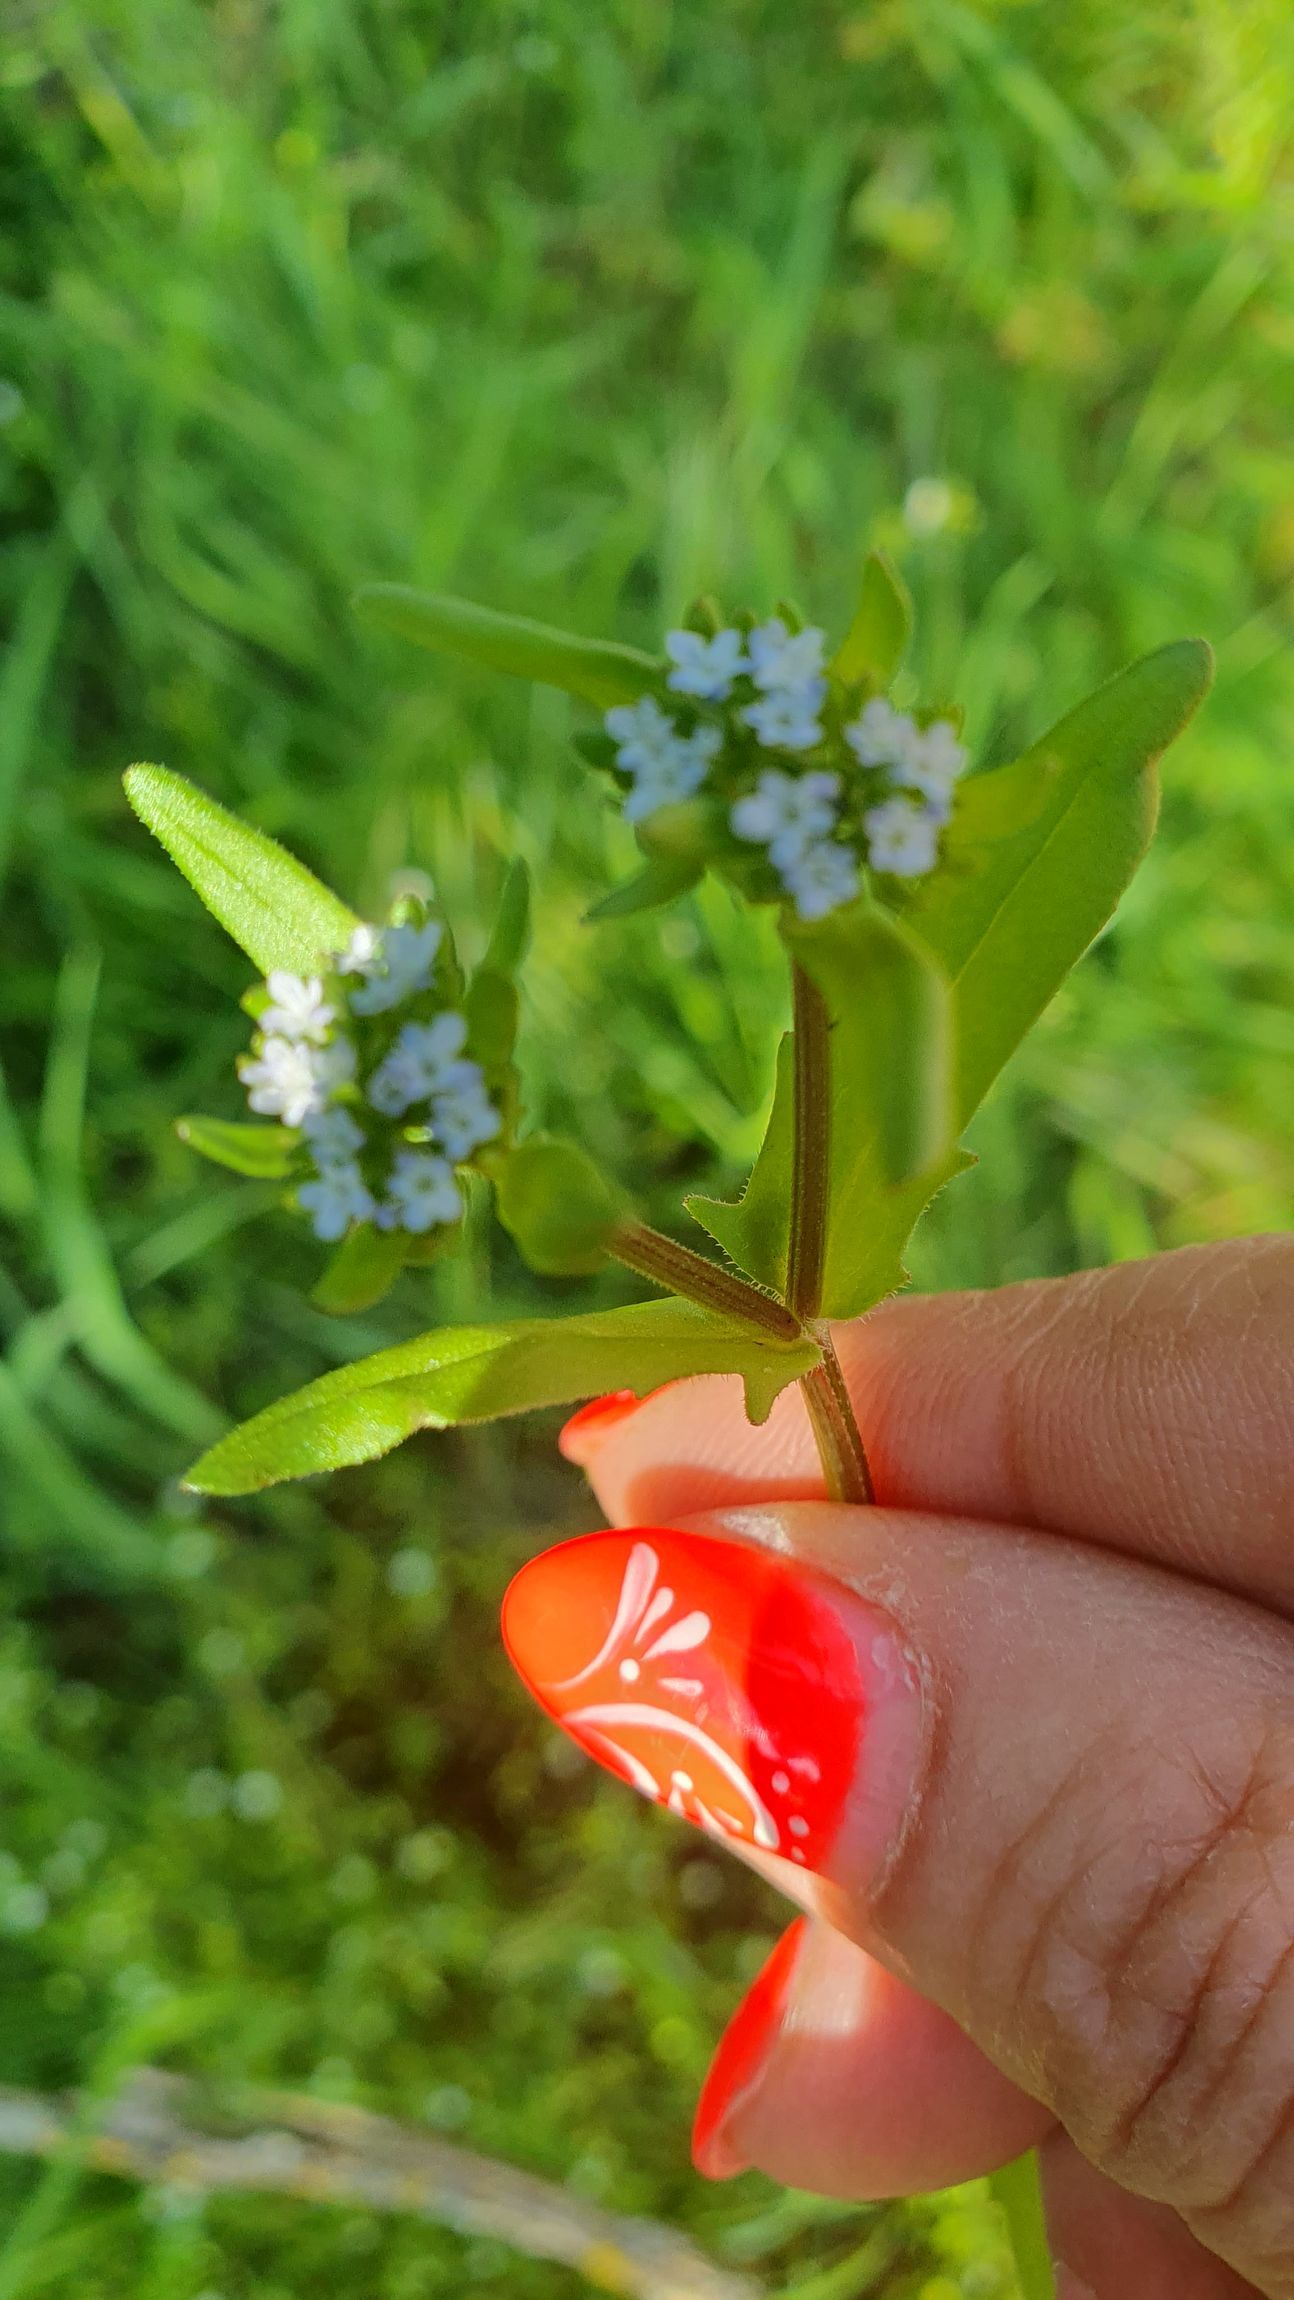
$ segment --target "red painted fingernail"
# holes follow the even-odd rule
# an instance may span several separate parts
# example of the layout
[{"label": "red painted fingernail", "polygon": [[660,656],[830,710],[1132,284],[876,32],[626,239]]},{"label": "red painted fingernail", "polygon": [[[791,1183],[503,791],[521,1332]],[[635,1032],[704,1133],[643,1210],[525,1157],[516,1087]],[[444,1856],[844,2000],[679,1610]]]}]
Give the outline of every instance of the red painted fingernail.
[{"label": "red painted fingernail", "polygon": [[733,2110],[757,2083],[781,2024],[797,1958],[808,1924],[802,1917],[782,1937],[724,2032],[702,2088],[693,2125],[692,2154],[696,2169],[713,2181],[730,2178],[749,2168],[745,2158],[730,2146],[725,2133]]},{"label": "red painted fingernail", "polygon": [[585,1466],[604,1438],[616,1426],[634,1413],[643,1401],[634,1391],[626,1389],[604,1395],[589,1402],[568,1419],[558,1435],[558,1448],[565,1459],[581,1467]]},{"label": "red painted fingernail", "polygon": [[[865,1840],[897,1831],[911,1773],[915,1681],[886,1619],[826,1576],[748,1544],[652,1528],[594,1534],[562,1545],[525,1565],[506,1593],[502,1627],[512,1661],[542,1706],[583,1748],[618,1776],[720,1839],[818,1875],[826,1872],[848,1807],[849,1835],[845,1865],[852,1881],[876,1859]],[[858,1773],[864,1737],[872,1738],[879,1717],[885,1794],[879,1798]],[[895,1791],[895,1752],[903,1763],[903,1778]]]}]

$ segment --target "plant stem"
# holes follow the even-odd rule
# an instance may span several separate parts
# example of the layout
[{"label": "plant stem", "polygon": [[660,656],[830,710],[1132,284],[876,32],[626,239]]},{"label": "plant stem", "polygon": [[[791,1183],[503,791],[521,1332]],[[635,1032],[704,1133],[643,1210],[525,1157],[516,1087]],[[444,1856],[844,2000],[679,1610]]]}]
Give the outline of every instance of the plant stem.
[{"label": "plant stem", "polygon": [[828,1328],[820,1316],[825,1263],[831,1144],[831,1066],[830,1019],[823,995],[799,961],[792,961],[794,1090],[792,1193],[787,1274],[787,1305],[812,1332],[822,1351],[821,1363],[799,1379],[831,1499],[859,1504],[872,1502],[874,1494],[866,1452]]},{"label": "plant stem", "polygon": [[722,1315],[737,1318],[784,1342],[804,1339],[803,1325],[786,1306],[734,1272],[726,1269],[632,1218],[617,1225],[607,1249],[613,1258],[667,1291],[686,1298]]},{"label": "plant stem", "polygon": [[873,1502],[874,1496],[868,1461],[829,1332],[823,1324],[814,1330],[822,1352],[822,1361],[799,1379],[827,1484],[830,1499],[859,1505]]},{"label": "plant stem", "polygon": [[1041,2197],[1037,2156],[1031,2152],[990,2176],[989,2189],[1005,2220],[1022,2300],[1054,2300],[1055,2283]]},{"label": "plant stem", "polygon": [[787,1303],[801,1320],[816,1318],[820,1309],[825,1255],[831,1127],[830,1023],[824,998],[804,968],[792,961],[793,1016],[794,1107],[792,1197],[787,1277]]}]

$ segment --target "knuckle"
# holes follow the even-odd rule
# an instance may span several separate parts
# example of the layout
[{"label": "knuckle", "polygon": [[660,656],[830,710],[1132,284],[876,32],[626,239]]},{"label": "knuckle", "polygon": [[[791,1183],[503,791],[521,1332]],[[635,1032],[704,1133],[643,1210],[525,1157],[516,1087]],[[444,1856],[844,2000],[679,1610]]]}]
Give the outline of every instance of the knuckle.
[{"label": "knuckle", "polygon": [[1008,2062],[1054,2109],[1086,2156],[1121,2185],[1182,2209],[1201,2240],[1253,2276],[1262,2264],[1261,2290],[1294,2288],[1294,1716],[1199,1728],[1189,1749],[1107,1739],[1083,1752],[999,1864],[977,1922],[977,1994]]}]

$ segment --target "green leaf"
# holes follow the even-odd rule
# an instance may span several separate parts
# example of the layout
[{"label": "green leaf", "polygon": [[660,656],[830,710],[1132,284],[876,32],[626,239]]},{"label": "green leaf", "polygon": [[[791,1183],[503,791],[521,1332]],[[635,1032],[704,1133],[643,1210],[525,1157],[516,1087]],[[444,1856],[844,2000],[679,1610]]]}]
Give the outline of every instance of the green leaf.
[{"label": "green leaf", "polygon": [[506,976],[515,974],[529,949],[531,920],[531,896],[530,873],[524,861],[514,859],[506,874],[490,939],[482,961],[482,968]]},{"label": "green leaf", "polygon": [[224,809],[180,775],[153,764],[130,767],[123,781],[131,805],[194,888],[204,904],[264,975],[277,968],[309,974],[331,953],[345,948],[358,922],[353,913],[286,850]]},{"label": "green leaf", "polygon": [[341,1316],[359,1313],[382,1299],[401,1272],[411,1240],[406,1232],[380,1230],[371,1222],[363,1222],[348,1232],[309,1295],[313,1305],[328,1314]]},{"label": "green leaf", "polygon": [[604,897],[585,914],[585,924],[595,924],[626,917],[663,906],[694,887],[702,876],[703,866],[693,858],[664,855],[649,858],[643,870]]},{"label": "green leaf", "polygon": [[[952,1146],[948,988],[913,936],[878,907],[860,902],[813,926],[785,925],[785,940],[823,993],[831,1027],[832,1110],[822,1311],[829,1316],[856,1316],[905,1282],[901,1253],[924,1205],[967,1161]],[[735,1206],[690,1199],[689,1210],[740,1266],[779,1295],[785,1291],[789,1244],[794,1122],[794,1044],[788,1036],[780,1049],[773,1107],[763,1145],[742,1198]]]},{"label": "green leaf", "polygon": [[[905,919],[947,973],[952,1048],[948,1134],[959,1135],[1002,1065],[1110,915],[1143,853],[1155,821],[1155,761],[1208,691],[1212,660],[1203,642],[1180,642],[1157,651],[1106,684],[1011,766],[972,779],[963,787],[942,868],[914,890]],[[911,1112],[886,1111],[880,1088],[902,1043],[904,998],[920,989],[891,975],[888,1015],[875,1012],[870,968],[849,952],[852,910],[827,921],[817,959],[810,958],[812,931],[792,927],[787,935],[824,990],[833,1019],[834,1117],[824,1313],[857,1316],[905,1281],[901,1258],[911,1229],[935,1192],[972,1161],[947,1143],[924,1170],[898,1180],[885,1140],[898,1141],[925,1101],[930,1146],[943,1130],[937,1094],[939,1021],[919,1035],[930,1068]],[[742,1199],[732,1207],[692,1201],[692,1212],[742,1268],[777,1293],[784,1290],[787,1259],[792,1135],[792,1070],[783,1057],[767,1136]],[[924,1130],[915,1126],[911,1159]]]},{"label": "green leaf", "polygon": [[771,1111],[761,1147],[741,1198],[733,1204],[693,1194],[684,1201],[688,1212],[737,1266],[779,1294],[784,1291],[788,1256],[794,1146],[794,1056],[792,1035],[787,1032],[779,1044]]},{"label": "green leaf", "polygon": [[462,1007],[468,1023],[470,1051],[493,1079],[511,1060],[518,1027],[518,998],[515,985],[509,976],[483,964],[475,973],[462,999]]},{"label": "green leaf", "polygon": [[867,681],[878,689],[889,688],[906,650],[912,629],[911,601],[905,585],[887,558],[874,551],[865,560],[858,606],[848,630],[830,668],[848,686]]},{"label": "green leaf", "polygon": [[449,653],[519,677],[556,686],[602,709],[636,700],[660,679],[663,663],[621,644],[577,637],[524,618],[500,613],[446,594],[427,593],[399,584],[373,583],[358,591],[353,604],[365,619],[431,650]]},{"label": "green leaf", "polygon": [[[950,996],[943,973],[917,938],[878,905],[854,904],[811,926],[790,920],[783,927],[784,940],[822,992],[830,1017],[833,1084],[831,1182],[833,1215],[849,1216],[858,1143],[875,1139],[877,1161],[886,1184],[899,1184],[937,1167],[954,1141]],[[832,1260],[832,1225],[828,1229],[828,1271]]]},{"label": "green leaf", "polygon": [[952,986],[956,1049],[955,1094],[958,1127],[964,1126],[999,1070],[1113,912],[1149,843],[1157,809],[1157,760],[1199,706],[1212,680],[1212,657],[1204,641],[1182,641],[1160,648],[1115,677],[1060,721],[1014,764],[970,779],[961,790],[942,868],[916,888],[907,917],[944,967]]},{"label": "green leaf", "polygon": [[245,1176],[266,1180],[280,1179],[289,1173],[299,1137],[293,1130],[278,1126],[228,1122],[193,1113],[176,1120],[176,1135],[192,1150],[211,1161]]},{"label": "green leaf", "polygon": [[535,1136],[519,1146],[494,1169],[497,1214],[531,1268],[544,1275],[588,1275],[602,1268],[610,1238],[626,1206],[582,1149],[547,1136]]},{"label": "green leaf", "polygon": [[190,1471],[188,1483],[195,1490],[226,1494],[251,1492],[285,1479],[341,1468],[380,1456],[420,1429],[479,1422],[540,1407],[563,1404],[622,1386],[642,1395],[672,1380],[699,1373],[741,1373],[757,1412],[782,1385],[818,1361],[811,1342],[785,1344],[677,1299],[663,1299],[565,1320],[528,1319],[434,1332],[333,1372],[272,1406],[214,1446]]}]

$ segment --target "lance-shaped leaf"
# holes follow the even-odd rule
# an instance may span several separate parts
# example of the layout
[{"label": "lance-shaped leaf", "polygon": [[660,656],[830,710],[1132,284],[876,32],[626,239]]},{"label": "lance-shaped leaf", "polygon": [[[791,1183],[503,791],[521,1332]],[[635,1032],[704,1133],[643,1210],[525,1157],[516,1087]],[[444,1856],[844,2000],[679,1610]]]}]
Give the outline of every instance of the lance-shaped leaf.
[{"label": "lance-shaped leaf", "polygon": [[442,1329],[335,1371],[272,1406],[215,1445],[190,1471],[188,1482],[195,1490],[226,1494],[253,1492],[276,1482],[360,1463],[384,1454],[419,1429],[478,1422],[579,1399],[622,1386],[642,1395],[672,1380],[698,1373],[733,1373],[743,1376],[751,1419],[764,1420],[779,1390],[818,1360],[812,1341],[783,1343],[674,1298],[563,1320],[524,1319],[495,1325]]},{"label": "lance-shaped leaf", "polygon": [[1068,714],[1013,764],[969,780],[961,789],[942,868],[917,887],[908,916],[948,973],[955,1016],[955,1091],[959,1129],[967,1122],[1004,1063],[1116,908],[1150,841],[1158,804],[1157,760],[1203,701],[1212,677],[1212,653],[1203,641],[1181,641],[1160,648],[1117,675]]},{"label": "lance-shaped leaf", "polygon": [[315,1306],[329,1314],[339,1316],[358,1314],[383,1298],[403,1268],[411,1240],[407,1232],[379,1230],[371,1221],[356,1225],[341,1242],[309,1296]]},{"label": "lance-shaped leaf", "polygon": [[879,690],[890,686],[908,645],[912,624],[911,602],[907,589],[887,558],[877,552],[870,553],[864,564],[859,601],[852,622],[831,665],[832,672],[849,686],[868,681]]},{"label": "lance-shaped leaf", "polygon": [[510,976],[484,965],[477,969],[462,998],[473,1056],[480,1061],[492,1081],[497,1079],[502,1069],[510,1063],[515,1044],[518,1022],[518,997],[515,985]]},{"label": "lance-shaped leaf", "polygon": [[246,825],[183,777],[159,766],[132,766],[123,780],[131,806],[171,857],[210,911],[264,975],[276,968],[309,975],[329,953],[345,949],[358,922],[347,906],[276,842]]},{"label": "lance-shaped leaf", "polygon": [[[961,1163],[953,1146],[949,998],[941,973],[912,935],[877,906],[853,905],[812,926],[784,924],[784,939],[822,993],[827,1015],[831,1093],[822,1307],[829,1317],[856,1314],[903,1283],[902,1252],[918,1213]],[[788,1038],[780,1054],[774,1106],[765,1140],[743,1199],[733,1206],[692,1199],[688,1209],[737,1262],[779,1293],[785,1288],[792,1189],[794,1102],[793,1042]]]},{"label": "lance-shaped leaf", "polygon": [[242,1175],[266,1181],[287,1177],[299,1139],[292,1130],[277,1126],[224,1121],[192,1113],[176,1120],[176,1133],[186,1145],[205,1158]]},{"label": "lance-shaped leaf", "polygon": [[399,584],[373,583],[357,592],[354,604],[363,618],[430,650],[447,653],[526,679],[553,685],[602,709],[636,700],[659,680],[665,664],[625,645],[578,637],[524,618],[498,612],[446,594],[427,593]]},{"label": "lance-shaped leaf", "polygon": [[481,966],[495,974],[514,975],[529,949],[531,921],[531,891],[529,870],[524,861],[514,860],[508,868],[489,942]]}]

